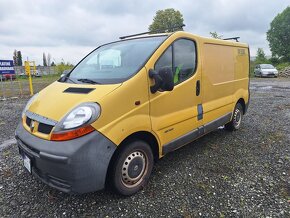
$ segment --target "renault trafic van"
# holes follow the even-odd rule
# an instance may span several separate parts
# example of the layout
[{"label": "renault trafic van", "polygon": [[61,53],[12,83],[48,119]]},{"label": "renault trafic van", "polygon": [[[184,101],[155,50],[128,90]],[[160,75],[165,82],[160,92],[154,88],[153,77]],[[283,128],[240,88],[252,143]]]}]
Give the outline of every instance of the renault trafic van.
[{"label": "renault trafic van", "polygon": [[246,112],[249,102],[249,45],[233,41],[207,38],[180,31],[172,33],[154,34],[122,38],[122,40],[100,46],[88,55],[68,73],[32,97],[28,102],[22,113],[22,119],[16,130],[16,137],[25,168],[36,177],[53,188],[69,193],[86,193],[102,189],[108,185],[121,195],[132,195],[144,187],[150,176],[154,162],[165,155],[224,125],[227,130],[236,130],[240,128],[243,116]]}]

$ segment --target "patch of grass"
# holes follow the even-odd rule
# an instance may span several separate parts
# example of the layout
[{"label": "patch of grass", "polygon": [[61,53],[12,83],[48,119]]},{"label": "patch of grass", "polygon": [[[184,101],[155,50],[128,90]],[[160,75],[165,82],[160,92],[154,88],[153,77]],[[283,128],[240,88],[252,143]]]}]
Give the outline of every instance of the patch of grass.
[{"label": "patch of grass", "polygon": [[12,169],[6,168],[8,169],[4,169],[3,172],[3,176],[4,178],[11,177],[13,174],[11,170]]},{"label": "patch of grass", "polygon": [[280,194],[283,198],[287,199],[288,202],[290,199],[290,188],[284,187],[283,186],[280,190]]},{"label": "patch of grass", "polygon": [[[52,74],[48,75],[44,75],[40,77],[32,77],[32,81],[55,81],[60,78],[60,74]],[[17,76],[17,80],[22,81],[28,81],[28,77],[21,77]]]},{"label": "patch of grass", "polygon": [[10,155],[12,153],[8,150],[7,150],[2,153],[4,157],[6,157]]},{"label": "patch of grass", "polygon": [[[11,82],[12,81],[7,81],[0,84],[0,97],[28,96],[30,95],[29,83],[29,79],[27,78],[18,78],[18,79]],[[40,77],[32,77],[32,81],[34,92],[34,93],[38,92],[47,86],[55,81],[60,78],[60,74],[55,74],[51,75],[47,75]]]},{"label": "patch of grass", "polygon": [[224,181],[228,181],[229,179],[229,177],[225,175],[223,176],[222,177]]},{"label": "patch of grass", "polygon": [[283,132],[277,131],[278,132],[273,132],[273,133],[269,135],[269,139],[273,141],[277,141],[282,140],[285,138],[285,134]]},{"label": "patch of grass", "polygon": [[225,215],[222,213],[220,213],[220,218],[225,218]]}]

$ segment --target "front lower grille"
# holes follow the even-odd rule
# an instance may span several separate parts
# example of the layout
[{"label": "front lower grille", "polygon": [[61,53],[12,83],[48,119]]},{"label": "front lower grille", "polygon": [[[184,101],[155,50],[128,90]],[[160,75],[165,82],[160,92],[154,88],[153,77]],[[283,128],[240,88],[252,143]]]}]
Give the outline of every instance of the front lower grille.
[{"label": "front lower grille", "polygon": [[71,191],[71,186],[69,182],[62,179],[58,178],[54,176],[49,175],[48,173],[44,173],[39,169],[34,166],[32,169],[34,175],[38,177],[40,180],[49,185],[61,191],[68,193]]}]

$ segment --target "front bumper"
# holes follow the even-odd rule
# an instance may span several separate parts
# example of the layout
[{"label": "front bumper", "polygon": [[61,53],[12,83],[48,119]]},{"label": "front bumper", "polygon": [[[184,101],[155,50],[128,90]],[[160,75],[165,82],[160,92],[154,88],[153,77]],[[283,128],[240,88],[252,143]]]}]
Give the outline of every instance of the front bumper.
[{"label": "front bumper", "polygon": [[96,131],[84,136],[72,140],[59,142],[44,140],[33,135],[23,128],[22,122],[17,126],[16,133],[15,133],[20,153],[29,157],[31,161],[31,168],[32,174],[45,183],[54,188],[67,193],[78,193],[78,194],[96,191],[104,188],[108,168],[112,155],[116,149],[116,145],[100,133]]},{"label": "front bumper", "polygon": [[261,76],[264,77],[277,77],[278,75],[278,73],[272,72],[261,72]]}]

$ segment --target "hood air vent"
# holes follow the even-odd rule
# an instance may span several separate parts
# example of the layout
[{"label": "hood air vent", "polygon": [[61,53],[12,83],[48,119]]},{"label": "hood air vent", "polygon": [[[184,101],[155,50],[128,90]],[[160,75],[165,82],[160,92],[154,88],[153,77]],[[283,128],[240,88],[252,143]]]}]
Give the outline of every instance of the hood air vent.
[{"label": "hood air vent", "polygon": [[70,93],[83,94],[87,94],[96,89],[94,88],[82,88],[70,87],[63,91],[65,93]]}]

